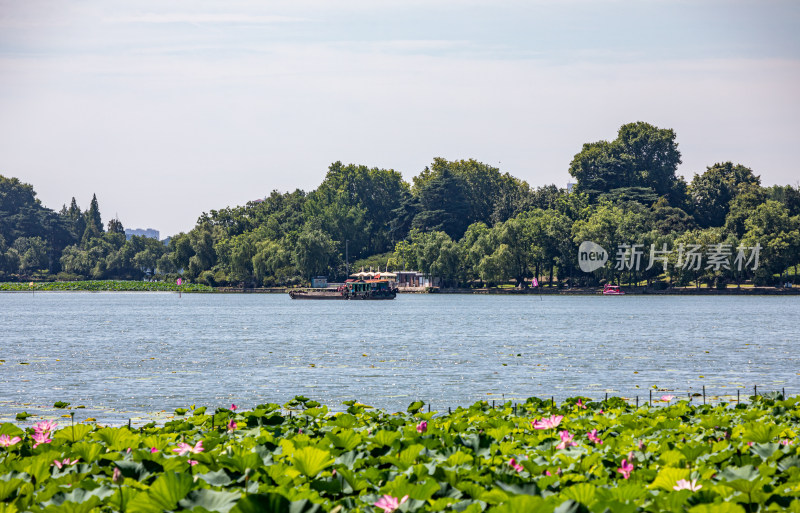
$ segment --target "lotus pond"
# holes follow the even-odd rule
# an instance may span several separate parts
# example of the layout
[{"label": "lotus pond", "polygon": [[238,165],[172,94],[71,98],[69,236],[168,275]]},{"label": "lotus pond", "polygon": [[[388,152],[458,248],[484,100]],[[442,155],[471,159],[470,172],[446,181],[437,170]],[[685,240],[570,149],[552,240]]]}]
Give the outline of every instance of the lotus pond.
[{"label": "lotus pond", "polygon": [[636,408],[618,397],[595,403],[585,398],[571,398],[559,405],[531,397],[522,404],[506,403],[495,408],[483,401],[451,412],[427,412],[422,402],[412,403],[404,413],[391,414],[354,402],[345,402],[346,412],[332,413],[325,407],[300,395],[285,405],[261,404],[251,410],[191,408],[176,410],[176,418],[159,427],[154,423],[133,430],[128,427],[103,427],[91,422],[76,422],[80,411],[72,410],[57,422],[46,420],[24,429],[10,422],[0,425],[0,511],[105,511],[150,512],[180,510],[231,512],[280,511],[298,512],[491,511],[597,512],[674,511],[705,512],[800,511],[799,399],[772,395],[750,398],[750,404],[697,405],[670,397]]}]

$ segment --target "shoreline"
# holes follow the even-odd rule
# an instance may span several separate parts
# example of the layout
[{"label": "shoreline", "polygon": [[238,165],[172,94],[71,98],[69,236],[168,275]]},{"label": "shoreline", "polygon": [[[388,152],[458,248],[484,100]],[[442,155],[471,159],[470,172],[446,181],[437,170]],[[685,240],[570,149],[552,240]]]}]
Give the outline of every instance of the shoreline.
[{"label": "shoreline", "polygon": [[[685,288],[657,290],[640,287],[623,288],[625,295],[648,296],[800,296],[800,287],[786,289],[782,288],[756,287],[718,289],[700,288]],[[232,287],[218,287],[211,290],[187,290],[153,289],[149,290],[133,289],[90,289],[22,290],[0,290],[0,294],[77,293],[99,293],[112,292],[135,293],[150,293],[159,292],[163,293],[210,294],[287,294],[293,290],[297,290],[301,288],[254,288]],[[478,289],[459,289],[411,290],[407,291],[399,290],[397,294],[486,295],[529,296],[602,296],[602,289],[575,288],[571,289],[511,289],[490,288]]]},{"label": "shoreline", "polygon": [[[626,295],[696,295],[701,296],[724,295],[772,295],[789,296],[800,295],[800,288],[748,287],[739,288],[733,287],[724,289],[704,288],[678,288],[659,290],[643,287],[621,287]],[[430,290],[398,290],[398,294],[453,294],[478,295],[602,295],[602,288],[581,288],[563,289],[555,288],[525,289],[483,288],[479,289],[454,288]],[[216,287],[213,293],[242,293],[285,294],[296,288],[254,288],[232,287]]]}]

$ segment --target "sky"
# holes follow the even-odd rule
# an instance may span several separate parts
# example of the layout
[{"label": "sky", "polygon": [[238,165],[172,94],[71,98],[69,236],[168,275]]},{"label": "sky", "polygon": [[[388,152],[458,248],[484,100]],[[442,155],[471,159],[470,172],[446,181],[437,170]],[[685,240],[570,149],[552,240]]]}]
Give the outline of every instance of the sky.
[{"label": "sky", "polygon": [[751,167],[765,185],[799,183],[796,149],[800,140],[800,1],[685,0],[371,1],[310,1],[0,0],[0,174],[32,184],[44,206],[58,210],[74,196],[84,210],[96,193],[104,222],[117,216],[126,228],[155,228],[163,237],[191,229],[201,213],[265,197],[272,191],[315,190],[334,161],[397,170],[408,182],[436,158],[480,160],[537,186],[570,182],[569,164],[584,143],[614,139],[621,124],[640,121],[675,130],[683,161],[677,173],[689,179],[716,162],[731,161]]}]

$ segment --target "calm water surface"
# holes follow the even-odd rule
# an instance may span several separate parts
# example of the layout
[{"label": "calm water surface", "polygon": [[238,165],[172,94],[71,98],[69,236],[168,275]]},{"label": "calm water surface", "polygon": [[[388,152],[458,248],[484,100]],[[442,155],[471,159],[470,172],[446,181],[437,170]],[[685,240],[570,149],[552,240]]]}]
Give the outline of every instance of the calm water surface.
[{"label": "calm water surface", "polygon": [[213,407],[236,403],[247,408],[262,402],[283,403],[299,393],[337,409],[344,400],[353,399],[393,411],[404,410],[411,401],[421,398],[440,410],[481,400],[523,399],[531,395],[561,399],[578,394],[600,398],[606,393],[645,398],[653,385],[685,395],[706,386],[710,394],[736,394],[737,387],[750,392],[754,383],[764,390],[786,388],[787,393],[800,393],[800,353],[796,345],[800,297],[666,297],[405,295],[388,302],[291,301],[287,295],[240,294],[222,295],[155,293],[0,293],[0,391],[0,420],[11,418],[18,411],[49,407],[58,400],[87,406],[87,411],[110,422],[149,412],[195,404]]}]

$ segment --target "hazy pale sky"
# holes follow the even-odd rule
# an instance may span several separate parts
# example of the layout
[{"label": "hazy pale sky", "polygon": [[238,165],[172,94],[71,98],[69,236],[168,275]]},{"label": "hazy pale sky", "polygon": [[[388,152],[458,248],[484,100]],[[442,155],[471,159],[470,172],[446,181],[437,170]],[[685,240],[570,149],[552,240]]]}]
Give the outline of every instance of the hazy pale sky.
[{"label": "hazy pale sky", "polygon": [[105,221],[117,215],[126,228],[156,228],[165,236],[190,229],[201,212],[242,204],[276,190],[315,189],[333,161],[396,169],[409,181],[437,156],[449,159],[476,158],[533,184],[567,184],[569,163],[583,143],[614,138],[620,125],[639,120],[675,130],[684,161],[678,172],[689,179],[713,163],[730,160],[751,167],[765,184],[796,184],[800,178],[796,154],[800,141],[800,1],[531,0],[527,1],[238,1],[0,0],[0,173],[32,184],[45,205],[57,210],[74,196],[84,210],[95,192]]}]

